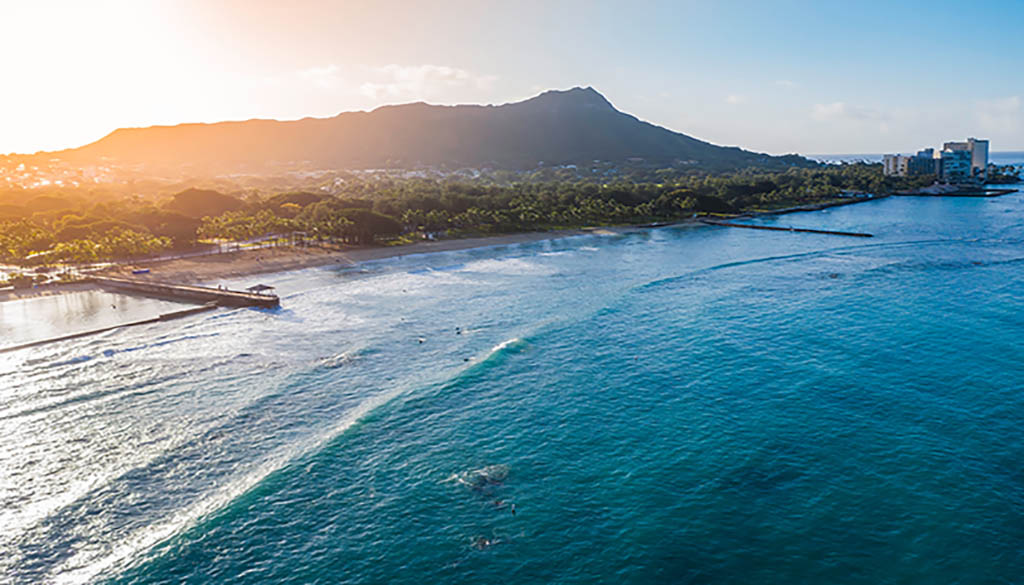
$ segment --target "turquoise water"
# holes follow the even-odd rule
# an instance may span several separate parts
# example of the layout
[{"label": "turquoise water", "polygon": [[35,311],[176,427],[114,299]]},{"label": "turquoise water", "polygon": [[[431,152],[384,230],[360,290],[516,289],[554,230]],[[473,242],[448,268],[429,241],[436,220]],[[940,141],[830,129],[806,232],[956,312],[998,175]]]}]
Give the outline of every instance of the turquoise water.
[{"label": "turquoise water", "polygon": [[344,270],[311,270],[265,278],[284,294],[282,311],[226,311],[0,356],[0,434],[0,572],[12,582],[199,583],[1010,583],[1024,573],[1024,353],[1024,196],[991,199],[897,198],[764,220],[773,224],[874,232],[872,240],[712,227],[679,227],[393,259]]}]

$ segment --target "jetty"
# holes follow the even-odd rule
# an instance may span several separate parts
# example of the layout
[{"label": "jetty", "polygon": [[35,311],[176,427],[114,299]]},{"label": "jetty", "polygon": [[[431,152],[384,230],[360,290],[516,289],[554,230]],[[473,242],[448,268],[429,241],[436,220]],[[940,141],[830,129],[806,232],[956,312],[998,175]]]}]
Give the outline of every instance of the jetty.
[{"label": "jetty", "polygon": [[793,232],[810,233],[841,236],[866,238],[873,237],[873,234],[867,233],[826,230],[822,230],[807,228],[785,227],[747,224],[705,219],[700,219],[702,223],[719,226],[776,231]]},{"label": "jetty", "polygon": [[841,199],[816,203],[799,205],[785,208],[757,211],[751,213],[743,214],[743,216],[755,217],[764,216],[775,216],[792,213],[801,212],[821,211],[826,209],[873,201],[888,198],[890,194],[883,194],[881,195],[872,195],[845,197]]},{"label": "jetty", "polygon": [[1013,188],[968,187],[961,187],[945,190],[928,187],[915,190],[901,191],[894,193],[899,196],[947,197],[970,197],[985,198],[998,197],[1019,191]]},{"label": "jetty", "polygon": [[206,304],[212,303],[217,306],[240,307],[276,308],[280,306],[280,301],[278,296],[269,292],[273,288],[265,285],[258,285],[245,291],[177,284],[109,276],[94,277],[94,281],[101,287],[124,293],[182,302]]},{"label": "jetty", "polygon": [[37,346],[84,337],[117,329],[163,322],[181,318],[223,307],[242,307],[275,308],[280,306],[279,296],[271,293],[273,287],[261,284],[249,288],[245,291],[237,291],[228,289],[145,281],[134,279],[110,276],[89,279],[95,284],[105,289],[125,294],[155,298],[199,305],[194,307],[161,314],[152,318],[120,324],[12,346],[0,348],[0,353],[4,353]]},{"label": "jetty", "polygon": [[130,327],[168,321],[215,309],[219,306],[214,303],[208,303],[201,306],[162,314],[153,318],[114,325],[97,329],[70,334],[58,337],[35,341],[7,347],[0,348],[0,354],[38,346],[89,336],[126,327]]}]

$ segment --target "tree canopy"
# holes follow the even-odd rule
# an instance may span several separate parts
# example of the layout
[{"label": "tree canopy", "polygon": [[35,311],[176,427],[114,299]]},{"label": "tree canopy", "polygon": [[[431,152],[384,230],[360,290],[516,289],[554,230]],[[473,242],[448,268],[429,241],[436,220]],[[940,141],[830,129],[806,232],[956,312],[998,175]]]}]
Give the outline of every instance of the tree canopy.
[{"label": "tree canopy", "polygon": [[884,177],[878,164],[847,164],[773,171],[753,170],[715,174],[648,168],[596,173],[594,169],[543,169],[528,173],[510,174],[503,171],[465,175],[396,177],[347,175],[317,189],[224,194],[214,190],[189,188],[162,199],[135,193],[127,195],[68,189],[0,201],[0,261],[16,263],[47,262],[53,260],[78,262],[144,256],[170,248],[191,248],[200,240],[218,239],[238,242],[303,234],[308,239],[345,244],[367,245],[418,232],[493,233],[674,220],[700,213],[725,214],[818,202],[837,197],[844,191],[883,193],[923,185],[928,178]]}]

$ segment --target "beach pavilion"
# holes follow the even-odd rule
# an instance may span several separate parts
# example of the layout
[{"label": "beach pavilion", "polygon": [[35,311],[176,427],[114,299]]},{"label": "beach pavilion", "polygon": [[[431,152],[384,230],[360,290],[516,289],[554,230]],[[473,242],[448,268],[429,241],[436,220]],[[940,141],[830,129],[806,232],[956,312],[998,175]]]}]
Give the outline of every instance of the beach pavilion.
[{"label": "beach pavilion", "polygon": [[258,294],[263,294],[268,291],[272,291],[275,287],[263,284],[257,284],[246,289],[249,293]]}]

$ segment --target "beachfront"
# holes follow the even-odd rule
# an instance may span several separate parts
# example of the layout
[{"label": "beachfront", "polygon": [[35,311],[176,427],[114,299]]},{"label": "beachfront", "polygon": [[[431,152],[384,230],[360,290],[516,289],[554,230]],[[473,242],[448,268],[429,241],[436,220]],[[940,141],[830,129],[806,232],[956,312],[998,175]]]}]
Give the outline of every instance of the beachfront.
[{"label": "beachfront", "polygon": [[[615,234],[640,228],[629,226],[623,227],[578,229],[534,232],[420,242],[406,245],[366,247],[354,247],[347,249],[335,249],[315,247],[275,247],[171,259],[139,264],[151,270],[144,274],[132,274],[133,265],[122,265],[97,275],[128,276],[134,279],[185,284],[206,284],[215,287],[220,281],[260,274],[282,272],[331,265],[350,266],[363,262],[408,255],[461,250],[482,247],[512,245],[587,234]],[[86,281],[0,291],[0,302],[94,289],[95,285]]]}]

